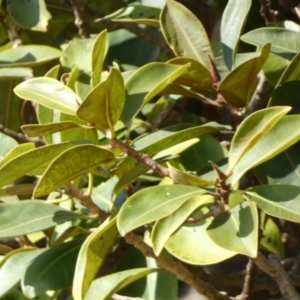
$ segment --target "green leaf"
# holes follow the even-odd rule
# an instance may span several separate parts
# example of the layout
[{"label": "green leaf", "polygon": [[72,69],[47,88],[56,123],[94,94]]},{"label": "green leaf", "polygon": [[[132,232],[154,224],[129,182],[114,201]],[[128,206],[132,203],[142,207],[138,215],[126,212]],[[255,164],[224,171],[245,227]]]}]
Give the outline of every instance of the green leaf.
[{"label": "green leaf", "polygon": [[103,19],[108,19],[114,22],[124,22],[142,24],[150,26],[159,27],[159,15],[161,10],[157,8],[143,5],[139,5],[138,4],[134,5],[130,5],[126,7],[122,8],[111,14],[105,16]]},{"label": "green leaf", "polygon": [[260,54],[257,57],[250,59],[245,62],[241,64],[228,74],[221,82],[218,88],[218,92],[221,93],[227,102],[236,107],[247,107],[248,104],[255,90],[258,83],[257,75],[261,70],[264,64],[268,57],[270,49],[270,44],[267,44],[262,47]]},{"label": "green leaf", "polygon": [[289,66],[289,61],[275,54],[271,53],[270,53],[268,58],[265,63],[263,67],[263,72],[267,79],[273,86],[277,86],[280,81],[280,79],[288,66]]},{"label": "green leaf", "polygon": [[[170,237],[166,245],[166,248],[171,255],[184,262],[189,264],[196,265],[208,265],[217,263],[225,260],[237,254],[236,253],[225,249],[219,246],[211,240],[212,239],[208,236],[207,229],[213,219],[212,218],[193,224],[183,226]],[[202,208],[199,212],[195,214],[195,217],[199,216],[207,212],[209,210],[206,208]]]},{"label": "green leaf", "polygon": [[0,213],[1,217],[0,232],[0,238],[3,239],[22,235],[42,230],[70,220],[76,218],[78,215],[70,211],[63,209],[58,206],[47,203],[41,200],[23,200],[19,202],[9,203],[4,203],[0,204]]},{"label": "green leaf", "polygon": [[128,232],[138,227],[152,222],[165,217],[173,213],[184,203],[195,196],[203,195],[206,191],[197,187],[180,185],[171,185],[169,186],[158,186],[146,188],[137,192],[127,199],[127,200],[121,208],[118,217],[118,227],[121,235],[125,235]]},{"label": "green leaf", "polygon": [[157,221],[154,226],[151,234],[152,246],[155,253],[158,256],[161,252],[167,241],[171,235],[175,233],[175,232],[188,218],[194,211],[202,205],[209,203],[214,203],[212,196],[204,195],[196,196],[190,199],[184,203],[172,214]]},{"label": "green leaf", "polygon": [[103,68],[103,64],[107,50],[108,47],[107,42],[107,30],[105,29],[98,35],[93,46],[92,53],[92,57],[91,55],[92,61],[91,63],[92,67],[92,87],[94,87],[100,82],[102,69]]},{"label": "green leaf", "polygon": [[188,57],[195,59],[201,63],[209,70],[211,69],[209,57],[213,58],[213,54],[210,45],[205,29],[197,17],[183,5],[174,1],[167,1],[161,13],[160,19],[162,32],[166,40],[171,48],[177,56]]},{"label": "green leaf", "polygon": [[174,83],[179,84],[190,87],[194,90],[199,91],[210,89],[211,91],[213,83],[210,72],[205,66],[196,60],[188,57],[178,57],[171,60],[167,62],[168,64],[179,65],[185,65],[189,63],[191,64],[187,69],[185,73],[184,73],[175,80]]},{"label": "green leaf", "polygon": [[101,82],[89,93],[84,101],[79,108],[77,112],[78,117],[83,120],[90,123],[95,125],[97,129],[101,130],[105,130],[109,129],[113,132],[113,127],[119,119],[123,109],[125,100],[125,96],[123,79],[121,74],[119,70],[112,68],[109,75],[106,80]]},{"label": "green leaf", "polygon": [[36,124],[30,125],[23,125],[21,128],[22,130],[27,136],[32,137],[36,137],[43,136],[62,131],[69,129],[81,127],[77,124],[75,122],[65,121],[66,122],[52,123],[40,125]]},{"label": "green leaf", "polygon": [[260,213],[260,228],[261,232],[260,245],[262,247],[268,251],[276,254],[283,258],[285,255],[285,249],[284,245],[282,241],[282,234],[276,223],[271,217],[267,215],[262,211]]},{"label": "green leaf", "polygon": [[15,48],[0,51],[0,68],[5,67],[30,67],[45,63],[52,60],[57,59],[62,56],[63,53],[58,49],[52,47],[41,45],[26,45]]},{"label": "green leaf", "polygon": [[45,249],[24,248],[20,248],[13,251],[6,255],[4,259],[0,262],[0,279],[1,283],[0,288],[0,297],[2,297],[17,285],[21,279],[28,265],[35,257],[39,255],[45,251]]},{"label": "green leaf", "polygon": [[297,54],[296,54],[292,61],[290,63],[285,70],[277,84],[276,88],[277,87],[281,84],[290,81],[294,81],[299,79],[300,75],[300,53],[299,53]]},{"label": "green leaf", "polygon": [[132,142],[131,146],[138,151],[142,152],[151,156],[156,154],[160,151],[164,150],[185,141],[208,134],[213,134],[218,132],[218,129],[212,126],[208,122],[206,125],[198,126],[192,126],[188,124],[181,123],[181,124],[170,126],[138,138]]},{"label": "green leaf", "polygon": [[51,161],[58,155],[67,149],[74,145],[74,143],[64,143],[56,145],[49,145],[38,148],[30,151],[25,152],[25,153],[20,155],[9,161],[0,167],[0,187],[4,186],[12,182],[21,177],[34,170],[38,167]]},{"label": "green leaf", "polygon": [[34,197],[38,197],[49,193],[71,181],[80,175],[88,171],[93,168],[102,163],[106,163],[114,159],[114,155],[112,152],[108,151],[96,146],[90,145],[79,145],[65,151],[56,158],[54,159],[45,172],[36,187],[34,193]]},{"label": "green leaf", "polygon": [[112,295],[119,291],[121,289],[133,282],[151,273],[156,272],[161,270],[157,268],[137,268],[139,269],[134,269],[123,271],[105,276],[104,276],[93,281],[84,299],[85,300],[95,300],[93,299],[103,300],[110,299]]},{"label": "green leaf", "polygon": [[31,299],[49,290],[57,290],[71,287],[73,279],[77,257],[81,246],[84,240],[82,237],[68,242],[52,247],[35,258],[28,266],[22,279],[22,290],[25,296]]},{"label": "green leaf", "polygon": [[92,282],[100,268],[104,262],[108,253],[110,252],[118,236],[118,230],[116,224],[116,218],[109,221],[108,219],[97,228],[85,241],[80,250],[77,261],[73,283],[73,287],[72,294],[75,300],[83,300]]},{"label": "green leaf", "polygon": [[3,158],[10,150],[16,146],[18,146],[18,144],[16,140],[8,136],[1,132],[0,133],[0,145],[1,143],[0,152],[0,158]]},{"label": "green leaf", "polygon": [[205,187],[213,186],[216,184],[216,180],[211,180],[211,181],[203,179],[199,177],[184,171],[178,169],[167,163],[168,169],[169,169],[170,177],[175,183],[194,186]]},{"label": "green leaf", "polygon": [[125,83],[126,97],[125,105],[121,117],[122,122],[126,125],[132,122],[132,120],[137,113],[139,112],[143,105],[147,103],[154,97],[162,91],[163,91],[166,86],[171,83],[184,73],[185,73],[190,65],[187,64],[183,66],[179,65],[174,65],[157,62],[153,62],[146,65],[140,68],[132,74]]},{"label": "green leaf", "polygon": [[255,202],[264,212],[272,216],[291,221],[300,223],[300,212],[299,208],[300,194],[300,187],[291,185],[262,185],[260,186],[253,187],[245,191],[244,195],[247,200]]},{"label": "green leaf", "polygon": [[251,150],[247,152],[237,164],[234,169],[231,179],[232,184],[236,183],[243,174],[252,168],[272,158],[287,149],[299,140],[300,136],[300,121],[298,115],[289,115],[282,118],[262,139],[257,142]]},{"label": "green leaf", "polygon": [[252,257],[256,257],[258,248],[258,224],[259,226],[257,209],[255,204],[250,202],[244,202],[235,206],[229,211],[223,213],[214,218],[209,227],[207,228],[209,237],[217,244],[225,249]]},{"label": "green leaf", "polygon": [[230,150],[229,155],[229,169],[227,173],[229,174],[240,160],[250,151],[253,153],[252,148],[257,144],[259,140],[269,132],[274,125],[292,108],[283,106],[284,107],[273,107],[260,110],[252,114],[245,119],[241,124],[235,134],[232,141]]},{"label": "green leaf", "polygon": [[10,77],[16,78],[20,77],[22,78],[26,77],[30,78],[33,77],[33,74],[31,69],[29,68],[0,68],[0,77],[1,79],[12,78]]},{"label": "green leaf", "polygon": [[16,87],[13,91],[20,97],[29,100],[34,101],[45,106],[49,108],[58,110],[64,113],[72,115],[76,115],[76,111],[78,107],[79,100],[76,94],[69,88],[64,85],[60,82],[54,79],[47,77],[40,77],[38,78],[34,78],[23,82]]},{"label": "green leaf", "polygon": [[229,0],[225,9],[222,16],[221,27],[221,38],[224,60],[229,70],[231,70],[234,64],[235,60],[235,56],[237,51],[239,40],[249,12],[251,5],[252,0],[246,0],[242,1],[236,0]]},{"label": "green leaf", "polygon": [[242,41],[254,45],[258,46],[262,46],[267,43],[271,43],[271,51],[276,54],[283,57],[291,60],[294,56],[300,52],[300,33],[290,30],[282,28],[273,28],[271,27],[267,28],[263,27],[265,28],[260,28],[249,32],[245,34],[241,37]]}]

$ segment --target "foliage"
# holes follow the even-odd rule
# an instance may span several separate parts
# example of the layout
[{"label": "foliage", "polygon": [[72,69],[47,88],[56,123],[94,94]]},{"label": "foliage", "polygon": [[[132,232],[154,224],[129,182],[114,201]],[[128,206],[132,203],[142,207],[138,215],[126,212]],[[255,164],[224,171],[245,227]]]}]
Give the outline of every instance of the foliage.
[{"label": "foliage", "polygon": [[[178,277],[211,299],[230,299],[210,286],[212,282],[218,289],[218,280],[205,279],[203,275],[195,280],[190,265],[201,267],[222,262],[242,254],[261,267],[261,250],[284,257],[289,245],[283,243],[281,236],[290,222],[300,223],[299,141],[300,137],[299,80],[299,32],[288,29],[279,22],[243,33],[253,5],[251,1],[229,0],[222,17],[220,42],[210,41],[203,24],[190,10],[178,2],[168,0],[161,9],[126,1],[77,1],[35,0],[25,1],[9,0],[1,2],[0,38],[1,140],[0,157],[0,217],[1,260],[0,265],[0,298],[9,299],[62,299],[66,297],[77,300],[112,299],[118,294],[147,299],[177,299]],[[282,295],[287,299],[293,288],[275,277]],[[260,82],[267,77],[271,92],[263,93]],[[201,109],[188,109],[193,98]],[[142,252],[137,253],[130,243]],[[24,134],[18,133],[19,126]]]}]

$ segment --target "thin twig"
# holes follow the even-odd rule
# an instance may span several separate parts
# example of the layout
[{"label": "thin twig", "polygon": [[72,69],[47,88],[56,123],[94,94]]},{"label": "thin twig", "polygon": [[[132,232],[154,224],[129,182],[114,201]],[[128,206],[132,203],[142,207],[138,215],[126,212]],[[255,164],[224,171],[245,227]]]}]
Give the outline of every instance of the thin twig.
[{"label": "thin twig", "polygon": [[228,296],[220,293],[211,285],[206,282],[198,277],[189,270],[181,263],[173,260],[167,257],[162,253],[158,256],[156,256],[152,248],[144,242],[142,237],[131,232],[125,235],[125,238],[128,243],[132,244],[142,252],[146,256],[154,258],[159,266],[173,273],[177,276],[179,280],[185,282],[191,286],[201,294],[207,297],[212,300],[229,300]]},{"label": "thin twig", "polygon": [[261,7],[260,12],[261,16],[265,19],[266,25],[274,24],[277,20],[276,21],[277,12],[271,9],[271,5],[270,0],[260,0]]},{"label": "thin twig", "polygon": [[250,299],[251,290],[252,292],[253,290],[253,285],[254,277],[253,279],[254,271],[254,266],[255,266],[252,259],[249,259],[248,263],[246,267],[246,275],[244,281],[242,293],[237,297],[235,298],[238,300],[245,300]]},{"label": "thin twig", "polygon": [[262,270],[268,274],[275,279],[278,285],[282,295],[285,299],[298,300],[300,300],[300,296],[296,291],[294,287],[291,279],[286,272],[282,266],[280,262],[280,260],[278,256],[274,254],[270,254],[269,256],[269,260],[268,260],[259,252],[256,258],[253,259],[254,263]]}]

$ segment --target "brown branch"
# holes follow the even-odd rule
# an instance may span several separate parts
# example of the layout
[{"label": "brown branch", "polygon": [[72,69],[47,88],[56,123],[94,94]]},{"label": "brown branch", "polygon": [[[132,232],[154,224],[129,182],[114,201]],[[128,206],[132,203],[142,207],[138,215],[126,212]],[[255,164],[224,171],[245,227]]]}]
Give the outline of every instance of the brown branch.
[{"label": "brown branch", "polygon": [[250,299],[250,295],[253,290],[253,286],[254,278],[253,279],[254,271],[254,264],[252,259],[249,259],[248,263],[246,267],[246,275],[244,281],[242,293],[238,296],[235,298],[238,300],[245,300]]},{"label": "brown branch", "polygon": [[180,280],[187,283],[195,289],[201,294],[204,295],[210,299],[215,300],[230,300],[227,296],[218,292],[214,287],[198,277],[194,274],[187,268],[181,263],[173,260],[167,257],[162,253],[158,256],[156,256],[151,247],[150,247],[144,242],[142,237],[130,232],[125,235],[126,241],[130,244],[132,244],[142,252],[146,256],[154,258],[159,266],[175,274],[178,278]]},{"label": "brown branch", "polygon": [[123,153],[128,155],[132,157],[138,162],[143,164],[147,166],[159,175],[164,177],[168,177],[170,176],[169,169],[164,167],[153,160],[149,155],[143,154],[137,151],[131,147],[127,144],[115,138],[110,138],[106,133],[106,136],[109,140],[111,146],[115,148],[119,148]]},{"label": "brown branch", "polygon": [[68,196],[73,197],[79,200],[81,204],[82,204],[88,208],[92,213],[100,215],[99,216],[99,218],[102,223],[109,215],[110,214],[100,209],[93,201],[89,195],[86,195],[84,191],[80,189],[73,185],[74,184],[68,183],[65,188],[65,192]]},{"label": "brown branch", "polygon": [[261,7],[260,12],[261,16],[265,19],[266,25],[274,24],[274,23],[278,21],[276,20],[277,12],[271,9],[271,7],[270,0],[260,0]]},{"label": "brown branch", "polygon": [[262,270],[268,274],[275,279],[278,285],[281,292],[282,296],[286,299],[300,300],[300,296],[296,291],[294,287],[291,279],[286,272],[282,266],[280,262],[280,260],[278,256],[274,254],[270,254],[269,256],[269,260],[268,260],[259,252],[256,258],[253,259],[254,263]]}]

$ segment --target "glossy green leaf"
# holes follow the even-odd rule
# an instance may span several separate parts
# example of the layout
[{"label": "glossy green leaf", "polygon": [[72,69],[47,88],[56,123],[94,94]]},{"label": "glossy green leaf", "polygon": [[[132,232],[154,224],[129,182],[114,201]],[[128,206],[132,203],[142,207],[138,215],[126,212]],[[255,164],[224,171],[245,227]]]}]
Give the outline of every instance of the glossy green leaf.
[{"label": "glossy green leaf", "polygon": [[48,10],[46,5],[45,0],[38,0],[39,4],[39,20],[37,24],[33,27],[30,29],[33,30],[45,32],[46,32],[48,28],[48,22],[52,17],[52,16]]},{"label": "glossy green leaf", "polygon": [[0,232],[0,237],[1,239],[18,236],[42,230],[70,220],[76,218],[78,215],[70,211],[63,209],[58,206],[47,203],[41,200],[23,200],[19,202],[10,203],[6,203],[0,204],[0,213],[1,217]]},{"label": "glossy green leaf", "polygon": [[202,196],[197,196],[190,199],[184,203],[174,212],[172,214],[157,221],[154,226],[151,234],[152,246],[154,251],[156,255],[160,254],[167,241],[171,235],[175,233],[175,232],[188,218],[194,211],[202,205],[215,202],[212,196],[204,195],[200,195]]},{"label": "glossy green leaf", "polygon": [[2,158],[13,148],[17,146],[18,146],[18,144],[16,140],[8,136],[1,132],[0,133],[0,145],[1,143],[0,152],[0,158]]},{"label": "glossy green leaf", "polygon": [[40,77],[38,78],[34,78],[23,82],[16,87],[13,91],[20,97],[29,100],[34,101],[45,106],[49,108],[58,110],[64,113],[72,115],[76,115],[76,111],[78,107],[79,100],[76,94],[69,88],[64,85],[58,81],[51,78],[45,77]]},{"label": "glossy green leaf", "polygon": [[23,125],[21,128],[22,130],[27,136],[31,137],[35,137],[48,135],[53,133],[58,132],[65,130],[79,127],[79,125],[73,122],[71,122],[65,121],[67,122],[52,123],[40,125],[36,124],[30,125]]},{"label": "glossy green leaf", "polygon": [[268,58],[265,63],[263,67],[263,71],[265,76],[270,83],[274,86],[277,86],[280,81],[280,79],[288,66],[290,62],[287,60],[273,53],[270,53]]},{"label": "glossy green leaf", "polygon": [[268,57],[270,49],[270,44],[265,44],[262,48],[260,52],[257,57],[250,59],[245,62],[241,64],[228,74],[221,82],[218,88],[218,92],[220,92],[223,96],[227,102],[236,107],[247,107],[248,104],[255,90],[258,83],[257,75],[261,70],[264,64]]},{"label": "glossy green leaf", "polygon": [[229,70],[231,70],[234,65],[235,60],[235,56],[237,51],[239,40],[249,12],[251,5],[251,0],[246,0],[242,1],[236,0],[229,0],[225,9],[222,16],[221,27],[221,40],[223,52],[224,60]]},{"label": "glossy green leaf", "polygon": [[283,258],[285,253],[285,249],[284,246],[282,239],[282,234],[276,223],[271,217],[267,215],[262,211],[260,213],[260,228],[261,232],[260,245],[262,247],[268,251],[276,254]]},{"label": "glossy green leaf", "polygon": [[205,29],[197,17],[183,5],[174,1],[167,1],[161,13],[160,19],[162,31],[165,38],[171,48],[177,56],[190,57],[200,62],[210,71],[210,65],[209,56],[213,59],[213,55]]},{"label": "glossy green leaf", "polygon": [[143,105],[151,100],[155,96],[163,90],[167,85],[171,83],[184,73],[185,73],[189,66],[189,63],[183,66],[179,65],[174,65],[157,62],[153,62],[146,65],[140,68],[132,74],[129,78],[125,83],[126,97],[125,105],[121,117],[122,122],[127,125],[131,122],[134,116],[139,112]]},{"label": "glossy green leaf", "polygon": [[21,279],[29,263],[36,257],[45,251],[44,249],[24,248],[14,250],[5,256],[4,260],[1,261],[0,266],[0,279],[1,283],[0,288],[0,297],[2,297],[17,285]]},{"label": "glossy green leaf", "polygon": [[243,41],[256,46],[262,46],[267,43],[271,43],[271,51],[283,57],[288,59],[292,59],[296,54],[300,52],[300,33],[290,30],[282,28],[268,27],[270,28],[260,28],[249,32],[243,35],[241,38]]},{"label": "glossy green leaf", "polygon": [[[63,144],[43,146],[33,150],[25,152],[25,153],[20,155],[9,161],[0,167],[0,187],[4,186],[10,183],[32,171],[38,167],[53,160],[57,156],[65,150],[69,148],[75,144],[73,143],[63,143]],[[18,166],[18,168],[15,167]]]},{"label": "glossy green leaf", "polygon": [[124,85],[122,76],[119,70],[112,68],[109,75],[106,80],[100,83],[89,93],[84,101],[79,108],[77,112],[78,117],[85,121],[95,125],[97,129],[101,130],[105,130],[109,129],[112,131],[114,126],[119,119],[123,109],[125,100]]},{"label": "glossy green leaf", "polygon": [[75,84],[79,76],[79,69],[77,63],[72,69],[70,73],[64,73],[61,77],[61,82],[63,83],[73,91],[76,92],[75,89]]},{"label": "glossy green leaf", "polygon": [[84,240],[83,238],[80,238],[52,247],[35,258],[28,266],[22,279],[22,290],[25,296],[29,298],[33,298],[49,290],[57,290],[71,287],[73,279],[77,257],[81,246]]},{"label": "glossy green leaf", "polygon": [[118,230],[116,224],[116,218],[109,221],[108,219],[97,228],[85,241],[80,250],[77,261],[73,283],[73,287],[72,294],[75,300],[80,300],[85,299],[85,296],[91,284],[100,268],[105,260],[107,255],[111,250],[118,236]]},{"label": "glossy green leaf", "polygon": [[232,184],[236,183],[244,173],[258,165],[272,158],[287,149],[294,144],[300,139],[300,121],[298,115],[289,115],[284,117],[262,138],[257,142],[251,150],[247,152],[237,164],[234,169],[231,179]]},{"label": "glossy green leaf", "polygon": [[14,77],[22,77],[20,78],[29,77],[33,77],[33,74],[31,69],[29,68],[0,68],[0,78],[2,79]]},{"label": "glossy green leaf", "polygon": [[71,181],[80,175],[86,172],[100,164],[109,162],[114,159],[114,155],[112,152],[108,151],[96,146],[92,145],[78,145],[80,146],[75,146],[65,151],[56,158],[54,159],[45,172],[36,187],[34,193],[34,197],[38,197],[49,193]]},{"label": "glossy green leaf", "polygon": [[255,202],[258,206],[262,210],[269,215],[295,222],[300,222],[300,212],[299,208],[300,194],[300,187],[291,185],[263,185],[259,186],[253,187],[245,191],[244,195],[247,200]]},{"label": "glossy green leaf", "polygon": [[26,45],[15,48],[8,49],[0,52],[0,67],[30,67],[45,63],[52,60],[57,59],[62,56],[63,53],[58,49],[52,47],[41,45]]},{"label": "glossy green leaf", "polygon": [[168,64],[183,65],[190,63],[190,65],[187,69],[185,73],[184,73],[173,82],[182,85],[191,87],[194,90],[203,90],[212,89],[212,84],[213,84],[210,72],[209,71],[205,66],[196,60],[193,59],[188,57],[177,57],[167,62]]},{"label": "glossy green leaf", "polygon": [[178,169],[167,163],[168,168],[170,173],[170,177],[175,183],[194,186],[205,187],[213,186],[216,184],[216,180],[211,180],[211,181],[203,179],[202,178],[189,173]]},{"label": "glossy green leaf", "polygon": [[146,188],[137,192],[127,199],[127,200],[122,207],[118,215],[118,227],[121,234],[124,235],[128,232],[138,227],[152,222],[165,217],[171,214],[179,208],[184,203],[195,196],[203,195],[206,191],[200,188],[191,186],[177,185],[171,185],[169,186],[158,186]]},{"label": "glossy green leaf", "polygon": [[256,145],[258,141],[270,131],[274,125],[292,108],[283,106],[281,107],[273,107],[260,110],[252,114],[243,121],[236,132],[233,138],[229,154],[229,168],[228,173],[230,173],[236,165],[249,151],[253,152],[251,149]]},{"label": "glossy green leaf", "polygon": [[126,7],[122,8],[115,12],[111,14],[105,16],[103,19],[108,19],[114,22],[125,22],[143,24],[145,25],[159,27],[159,19],[160,9],[153,7],[142,5],[137,4],[133,5],[129,5]]},{"label": "glossy green leaf", "polygon": [[4,157],[0,162],[0,167],[2,166],[10,160],[28,151],[35,149],[35,143],[31,142],[26,143],[20,144],[11,149]]},{"label": "glossy green leaf", "polygon": [[291,81],[299,80],[300,76],[300,53],[297,53],[286,69],[278,82],[276,87],[277,87],[281,84],[286,82]]},{"label": "glossy green leaf", "polygon": [[167,127],[157,131],[138,138],[130,145],[137,150],[142,152],[151,156],[163,150],[176,145],[182,142],[189,140],[193,138],[200,137],[207,134],[213,134],[218,132],[218,129],[212,126],[208,123],[207,125],[199,126],[193,126],[186,124],[180,124]]},{"label": "glossy green leaf", "polygon": [[[198,223],[183,226],[170,237],[166,245],[166,248],[171,255],[184,262],[189,264],[196,265],[208,265],[217,263],[225,260],[237,254],[236,253],[225,249],[219,246],[212,241],[207,232],[207,228],[210,224],[213,219],[211,218],[205,220]],[[202,214],[207,212],[209,209],[202,209],[195,217]]]},{"label": "glossy green leaf", "polygon": [[85,300],[92,300],[96,299],[103,300],[110,299],[112,295],[131,283],[151,273],[161,270],[157,268],[139,268],[137,269],[133,269],[111,274],[97,279],[93,281],[84,299]]},{"label": "glossy green leaf", "polygon": [[209,227],[207,228],[209,237],[217,244],[225,249],[252,257],[256,257],[258,248],[258,228],[259,226],[257,209],[255,204],[250,202],[244,202],[235,206],[229,211],[223,213],[214,218]]},{"label": "glossy green leaf", "polygon": [[92,61],[91,63],[92,67],[92,87],[94,87],[100,82],[102,69],[103,68],[103,64],[107,50],[108,45],[107,44],[107,30],[105,29],[98,35],[93,46],[92,53],[92,57],[91,55]]}]

